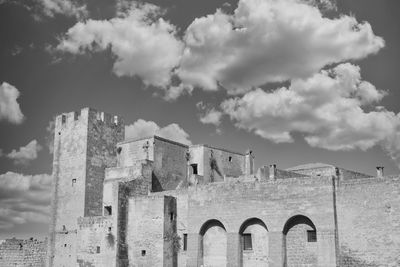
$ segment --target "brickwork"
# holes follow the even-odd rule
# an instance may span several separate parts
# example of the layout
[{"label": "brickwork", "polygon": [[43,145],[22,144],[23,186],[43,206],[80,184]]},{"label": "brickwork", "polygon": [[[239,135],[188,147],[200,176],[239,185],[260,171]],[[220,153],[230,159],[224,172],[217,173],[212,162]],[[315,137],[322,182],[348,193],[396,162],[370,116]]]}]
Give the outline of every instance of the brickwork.
[{"label": "brickwork", "polygon": [[46,259],[46,254],[47,240],[43,241],[40,241],[32,239],[27,240],[17,239],[7,239],[0,242],[0,265],[5,267],[9,266],[22,267],[40,267],[44,266]]}]

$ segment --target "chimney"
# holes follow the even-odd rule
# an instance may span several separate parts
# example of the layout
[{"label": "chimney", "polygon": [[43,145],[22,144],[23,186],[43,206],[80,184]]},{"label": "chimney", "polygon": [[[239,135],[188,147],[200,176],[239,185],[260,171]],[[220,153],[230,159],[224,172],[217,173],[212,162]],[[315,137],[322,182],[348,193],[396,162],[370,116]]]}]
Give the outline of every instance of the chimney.
[{"label": "chimney", "polygon": [[276,180],[276,164],[273,164],[269,166],[269,180]]},{"label": "chimney", "polygon": [[384,174],[384,167],[382,166],[378,166],[376,167],[377,173],[377,177],[379,178],[383,178]]},{"label": "chimney", "polygon": [[249,150],[246,152],[245,159],[245,174],[248,175],[254,174],[254,157],[251,150]]}]

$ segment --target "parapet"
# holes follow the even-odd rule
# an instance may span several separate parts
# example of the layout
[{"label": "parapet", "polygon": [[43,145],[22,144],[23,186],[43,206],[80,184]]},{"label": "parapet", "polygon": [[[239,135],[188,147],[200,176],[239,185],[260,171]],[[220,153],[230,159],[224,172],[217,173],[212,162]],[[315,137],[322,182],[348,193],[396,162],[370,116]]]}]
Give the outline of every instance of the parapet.
[{"label": "parapet", "polygon": [[124,122],[122,117],[103,112],[98,111],[92,108],[87,107],[80,110],[61,114],[56,117],[56,128],[60,129],[64,128],[68,128],[75,125],[79,122],[86,123],[90,121],[104,125],[110,127],[115,127],[119,126],[120,127],[124,126]]}]

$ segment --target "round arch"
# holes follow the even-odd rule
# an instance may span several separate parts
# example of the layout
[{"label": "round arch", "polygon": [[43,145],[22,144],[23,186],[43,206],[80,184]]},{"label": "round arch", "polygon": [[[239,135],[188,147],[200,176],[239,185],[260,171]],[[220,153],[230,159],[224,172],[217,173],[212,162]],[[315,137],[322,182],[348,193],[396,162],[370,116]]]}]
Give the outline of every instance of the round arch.
[{"label": "round arch", "polygon": [[201,226],[199,233],[202,236],[206,233],[209,228],[216,226],[223,228],[226,232],[226,229],[222,222],[216,219],[211,219],[207,221]]},{"label": "round arch", "polygon": [[305,224],[309,226],[315,231],[317,230],[316,227],[310,218],[304,215],[298,214],[300,215],[295,215],[289,218],[286,222],[283,228],[283,234],[285,234],[286,235],[290,228],[297,224]]},{"label": "round arch", "polygon": [[261,219],[255,217],[247,219],[243,222],[239,229],[239,234],[243,234],[243,233],[248,226],[250,225],[257,224],[263,227],[268,231],[268,229],[266,225]]}]

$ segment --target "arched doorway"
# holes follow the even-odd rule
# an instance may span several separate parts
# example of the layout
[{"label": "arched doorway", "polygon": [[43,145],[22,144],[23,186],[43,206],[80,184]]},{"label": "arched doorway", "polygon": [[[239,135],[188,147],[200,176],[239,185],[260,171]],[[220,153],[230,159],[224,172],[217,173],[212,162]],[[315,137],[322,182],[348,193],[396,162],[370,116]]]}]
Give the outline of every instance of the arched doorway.
[{"label": "arched doorway", "polygon": [[200,247],[201,251],[200,256],[202,257],[201,261],[204,267],[227,267],[227,239],[226,230],[224,226],[220,221],[216,220],[208,220],[202,227],[200,231],[201,241],[201,245]]},{"label": "arched doorway", "polygon": [[286,223],[283,230],[284,238],[285,264],[288,267],[293,266],[306,267],[317,266],[317,233],[316,228],[312,221],[308,217],[301,215],[297,215],[290,218]]},{"label": "arched doorway", "polygon": [[257,218],[252,218],[245,221],[240,228],[239,232],[241,240],[241,258],[243,267],[264,267],[268,266],[269,262],[268,255],[268,230],[266,226],[263,221]]}]

